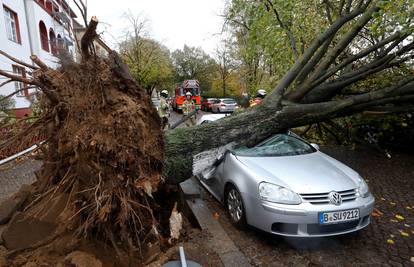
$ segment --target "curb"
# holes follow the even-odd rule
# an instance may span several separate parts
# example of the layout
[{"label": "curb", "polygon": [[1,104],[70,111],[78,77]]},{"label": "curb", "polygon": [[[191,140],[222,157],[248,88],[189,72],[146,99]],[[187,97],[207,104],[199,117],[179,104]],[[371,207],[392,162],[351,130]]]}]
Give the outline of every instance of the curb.
[{"label": "curb", "polygon": [[234,243],[227,234],[219,222],[213,218],[213,215],[201,197],[200,190],[200,183],[193,177],[181,183],[180,184],[180,193],[183,197],[185,204],[190,210],[196,219],[202,230],[209,232],[212,236],[211,240],[206,241],[211,248],[219,255],[220,259],[225,267],[237,266],[240,267],[249,267],[251,266],[245,256]]}]

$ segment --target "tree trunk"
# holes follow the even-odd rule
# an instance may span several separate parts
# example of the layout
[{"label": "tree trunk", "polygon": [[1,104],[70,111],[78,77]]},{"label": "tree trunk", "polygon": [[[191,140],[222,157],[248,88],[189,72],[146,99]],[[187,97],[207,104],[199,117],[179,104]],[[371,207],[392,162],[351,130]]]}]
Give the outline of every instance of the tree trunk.
[{"label": "tree trunk", "polygon": [[292,128],[311,124],[342,116],[347,116],[361,111],[370,107],[402,100],[404,95],[411,96],[414,92],[414,82],[410,78],[395,85],[379,90],[351,97],[341,100],[309,104],[300,104],[286,105],[281,109],[276,105],[261,105],[242,113],[224,118],[219,122],[187,128],[179,128],[166,132],[165,141],[164,175],[170,184],[177,184],[192,176],[194,156],[204,151],[220,148],[234,141],[237,146],[252,146],[276,133]]}]

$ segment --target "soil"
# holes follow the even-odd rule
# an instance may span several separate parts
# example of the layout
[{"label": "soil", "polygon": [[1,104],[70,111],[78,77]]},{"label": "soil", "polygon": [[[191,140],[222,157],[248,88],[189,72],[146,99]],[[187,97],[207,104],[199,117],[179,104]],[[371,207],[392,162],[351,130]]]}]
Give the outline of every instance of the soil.
[{"label": "soil", "polygon": [[[372,192],[376,198],[376,208],[380,213],[372,218],[371,224],[365,229],[357,233],[334,237],[305,239],[291,238],[284,238],[264,233],[256,229],[249,228],[245,230],[240,230],[232,226],[222,206],[206,193],[206,200],[212,212],[217,212],[220,223],[238,247],[249,259],[252,266],[390,266],[413,266],[414,247],[414,155],[410,154],[392,153],[390,159],[379,152],[361,148],[356,150],[343,147],[323,147],[323,151],[348,165],[359,172],[368,182]],[[396,215],[402,216],[398,220]],[[387,240],[393,240],[392,244]]]}]

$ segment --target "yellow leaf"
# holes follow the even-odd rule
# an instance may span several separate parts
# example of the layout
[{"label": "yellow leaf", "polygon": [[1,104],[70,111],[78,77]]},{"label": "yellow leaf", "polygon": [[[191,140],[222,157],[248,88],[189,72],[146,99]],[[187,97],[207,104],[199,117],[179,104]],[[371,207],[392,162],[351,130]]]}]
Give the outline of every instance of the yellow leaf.
[{"label": "yellow leaf", "polygon": [[394,240],[390,239],[388,239],[387,242],[388,244],[393,245],[395,243]]},{"label": "yellow leaf", "polygon": [[404,217],[398,214],[394,216],[396,217],[395,218],[402,221],[403,219],[404,221]]},{"label": "yellow leaf", "polygon": [[413,209],[409,206],[407,206],[406,208],[407,210],[411,210]]},{"label": "yellow leaf", "polygon": [[406,232],[401,231],[400,234],[405,237],[409,237],[409,234]]},{"label": "yellow leaf", "polygon": [[414,262],[414,257],[411,257],[410,260],[412,262]]},{"label": "yellow leaf", "polygon": [[397,203],[393,202],[388,203],[393,206],[396,205],[396,204]]}]

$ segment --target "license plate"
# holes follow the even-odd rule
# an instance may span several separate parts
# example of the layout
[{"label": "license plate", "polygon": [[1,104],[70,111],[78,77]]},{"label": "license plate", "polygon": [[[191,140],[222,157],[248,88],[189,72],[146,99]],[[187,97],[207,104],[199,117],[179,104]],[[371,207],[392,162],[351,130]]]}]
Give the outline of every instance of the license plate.
[{"label": "license plate", "polygon": [[356,220],[358,220],[360,216],[359,213],[359,209],[351,209],[349,210],[338,211],[328,212],[320,212],[319,215],[319,224],[331,224],[345,222]]}]

